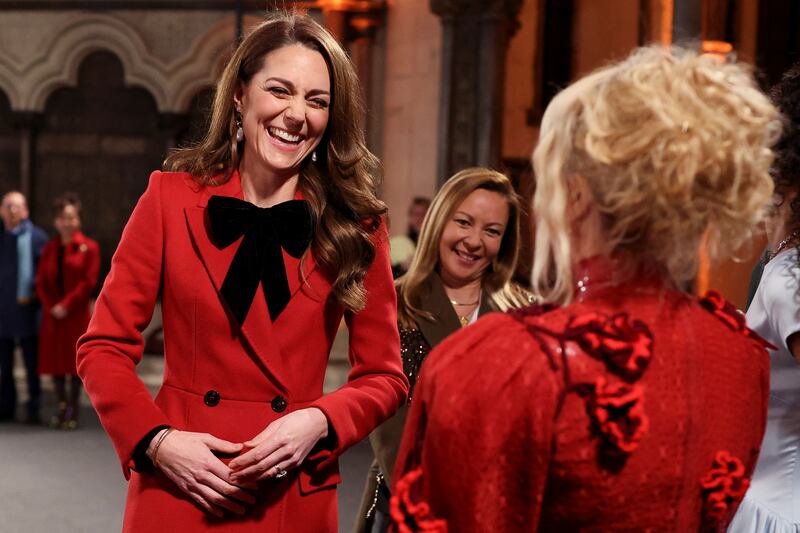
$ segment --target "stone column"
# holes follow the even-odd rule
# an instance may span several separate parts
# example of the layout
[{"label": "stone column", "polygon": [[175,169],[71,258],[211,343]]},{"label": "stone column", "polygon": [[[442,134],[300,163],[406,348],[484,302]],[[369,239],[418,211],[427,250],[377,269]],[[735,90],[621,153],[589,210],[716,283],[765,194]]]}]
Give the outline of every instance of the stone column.
[{"label": "stone column", "polygon": [[430,0],[431,10],[442,19],[443,31],[441,97],[439,128],[439,154],[438,177],[440,185],[455,172],[466,167],[475,165],[497,167],[501,158],[502,113],[505,61],[509,40],[518,27],[517,17],[523,4],[523,0]]},{"label": "stone column", "polygon": [[35,208],[34,204],[35,202],[34,190],[35,186],[35,166],[36,144],[37,133],[43,123],[43,114],[34,112],[14,112],[12,115],[12,121],[19,133],[20,159],[19,190],[27,197],[30,211],[33,212]]},{"label": "stone column", "polygon": [[702,15],[703,7],[701,3],[696,0],[675,0],[673,10],[673,26],[672,37],[674,43],[679,44],[687,42],[696,41],[701,38],[702,24]]},{"label": "stone column", "polygon": [[734,3],[730,0],[706,0],[703,4],[702,17],[702,35],[704,40],[720,41],[732,43],[734,39],[734,15],[735,17]]}]

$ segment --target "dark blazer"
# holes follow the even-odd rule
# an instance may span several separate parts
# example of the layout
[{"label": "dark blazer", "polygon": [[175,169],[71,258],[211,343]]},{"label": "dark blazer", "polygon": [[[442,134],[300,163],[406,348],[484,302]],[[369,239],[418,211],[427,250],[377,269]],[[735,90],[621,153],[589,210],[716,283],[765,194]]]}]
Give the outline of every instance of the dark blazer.
[{"label": "dark blazer", "polygon": [[[401,345],[405,374],[413,386],[416,381],[421,361],[428,352],[451,334],[461,329],[460,321],[445,292],[444,287],[438,274],[433,273],[426,282],[426,289],[422,293],[420,308],[431,313],[436,320],[429,320],[423,317],[417,318],[417,328],[409,330],[400,327]],[[378,471],[382,474],[387,485],[391,484],[391,477],[404,428],[408,410],[408,404],[401,407],[392,417],[377,428],[370,434],[369,439],[375,458],[370,468],[360,508],[354,527],[355,533],[364,533],[366,525],[366,516],[375,499]],[[479,316],[498,310],[485,291],[481,295],[481,303],[478,311]]]},{"label": "dark blazer", "polygon": [[[37,336],[38,332],[38,312],[40,307],[34,293],[30,302],[21,303],[17,302],[17,287],[18,265],[17,236],[6,230],[1,220],[0,223],[0,338]],[[47,234],[40,228],[29,222],[31,229],[31,244],[33,255],[33,276],[35,276],[41,252],[48,239]]]},{"label": "dark blazer", "polygon": [[[86,334],[78,341],[78,373],[118,454],[125,476],[130,478],[123,531],[255,531],[323,533],[337,531],[336,486],[340,479],[336,457],[363,438],[405,402],[408,384],[402,373],[396,324],[396,294],[392,282],[385,223],[372,234],[376,255],[364,279],[366,306],[360,313],[347,312],[330,299],[332,276],[309,250],[302,261],[283,253],[291,297],[287,306],[272,322],[260,284],[241,329],[227,312],[219,291],[241,240],[221,249],[212,243],[207,224],[207,202],[212,195],[243,198],[239,174],[220,186],[200,186],[186,173],[154,172],[124,231]],[[249,440],[282,415],[308,407],[318,407],[328,418],[332,435],[313,450],[303,464],[279,483],[270,480],[259,485],[256,503],[245,516],[211,519],[160,472],[132,472],[134,449],[147,433],[161,424],[192,432],[206,432],[235,443]],[[142,331],[148,323],[160,291],[162,300],[165,353],[164,382],[155,402],[134,370],[143,353]],[[329,394],[323,394],[323,383],[331,346],[343,316],[348,328],[351,369],[346,385]]]}]

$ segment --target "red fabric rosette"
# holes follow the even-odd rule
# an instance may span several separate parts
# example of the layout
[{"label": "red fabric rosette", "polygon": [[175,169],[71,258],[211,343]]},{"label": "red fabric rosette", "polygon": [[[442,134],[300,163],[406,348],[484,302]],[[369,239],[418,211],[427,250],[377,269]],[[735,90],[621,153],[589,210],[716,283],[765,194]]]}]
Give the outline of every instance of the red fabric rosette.
[{"label": "red fabric rosette", "polygon": [[565,332],[566,337],[578,343],[585,352],[606,362],[613,371],[629,379],[638,379],[646,369],[652,357],[653,338],[649,329],[642,321],[630,319],[627,313],[617,313],[609,317],[593,312],[571,318]]},{"label": "red fabric rosette", "polygon": [[424,501],[414,501],[416,484],[424,474],[421,466],[407,472],[397,483],[390,500],[390,513],[393,523],[393,530],[399,533],[413,533],[417,532],[440,533],[448,533],[447,521],[430,516],[430,505]]},{"label": "red fabric rosette", "polygon": [[776,350],[777,348],[756,333],[747,326],[745,315],[729,302],[720,294],[720,293],[710,289],[700,301],[701,306],[708,310],[727,325],[733,330],[741,333],[745,336],[754,340],[766,348]]},{"label": "red fabric rosette", "polygon": [[717,453],[711,469],[701,480],[701,484],[705,498],[705,517],[712,522],[719,522],[723,520],[733,505],[739,502],[744,496],[749,486],[749,480],[745,476],[745,468],[742,461],[723,450]]}]

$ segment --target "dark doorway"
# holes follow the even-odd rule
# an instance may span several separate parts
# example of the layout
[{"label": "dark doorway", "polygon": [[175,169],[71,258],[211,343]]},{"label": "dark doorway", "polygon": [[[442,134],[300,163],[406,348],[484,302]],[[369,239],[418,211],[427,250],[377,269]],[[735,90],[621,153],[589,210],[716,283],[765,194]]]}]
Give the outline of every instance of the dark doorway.
[{"label": "dark doorway", "polygon": [[186,126],[178,135],[176,145],[179,147],[186,147],[200,142],[206,133],[210,121],[213,104],[214,92],[214,88],[207,88],[198,92],[191,100],[186,118]]},{"label": "dark doorway", "polygon": [[54,198],[65,191],[73,191],[80,195],[83,205],[83,226],[86,234],[99,241],[103,257],[101,280],[106,273],[123,228],[136,202],[145,189],[151,170],[160,169],[168,139],[165,132],[159,128],[159,114],[153,97],[145,89],[125,86],[122,63],[110,52],[100,51],[87,56],[80,66],[77,87],[59,89],[50,96],[45,107],[43,127],[38,139],[34,188],[36,218],[43,227],[51,229],[53,216],[51,206]]},{"label": "dark doorway", "polygon": [[779,81],[783,73],[794,63],[800,60],[800,2],[783,0],[760,0],[758,18],[757,63],[763,77],[761,81],[763,86],[770,87]]},{"label": "dark doorway", "polygon": [[0,195],[8,191],[8,190],[20,188],[20,151],[21,143],[19,135],[14,126],[12,113],[9,101],[4,92],[0,91]]}]

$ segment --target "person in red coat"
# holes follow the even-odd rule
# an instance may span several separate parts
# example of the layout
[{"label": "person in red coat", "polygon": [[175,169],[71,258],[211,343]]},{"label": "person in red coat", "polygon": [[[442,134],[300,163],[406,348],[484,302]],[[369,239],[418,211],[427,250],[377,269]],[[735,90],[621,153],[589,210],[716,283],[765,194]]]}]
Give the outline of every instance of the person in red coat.
[{"label": "person in red coat", "polygon": [[[208,131],[200,144],[171,153],[164,165],[170,171],[154,172],[125,229],[87,332],[78,343],[78,372],[119,457],[124,475],[130,479],[123,531],[330,532],[337,530],[338,456],[394,413],[407,397],[408,383],[403,374],[383,203],[375,197],[379,162],[364,146],[358,81],[348,55],[328,32],[306,15],[272,15],[248,34],[228,62],[218,83]],[[143,352],[142,332],[161,293],[166,365],[163,384],[154,401],[134,372]],[[351,369],[346,384],[332,393],[322,394],[330,349],[343,317],[348,328]]]},{"label": "person in red coat", "polygon": [[[81,388],[81,382],[76,369],[76,344],[78,339],[86,330],[90,317],[90,298],[97,284],[100,262],[100,253],[98,244],[81,233],[81,202],[75,194],[67,193],[57,199],[54,203],[56,214],[54,222],[58,235],[47,243],[43,250],[36,274],[36,292],[43,306],[43,314],[40,332],[38,366],[39,373],[52,375],[58,404],[58,413],[49,421],[52,428],[77,429]],[[70,389],[68,395],[66,387],[67,376],[69,376]]]},{"label": "person in red coat", "polygon": [[700,243],[723,254],[750,237],[773,191],[768,171],[774,155],[770,149],[780,128],[777,111],[758,89],[747,68],[687,51],[649,48],[585,77],[555,97],[547,108],[533,160],[537,182],[533,209],[536,225],[532,286],[543,304],[504,314],[491,314],[445,340],[428,357],[418,379],[394,475],[390,505],[395,531],[477,532],[584,531],[723,531],[744,494],[758,454],[766,417],[769,363],[764,341],[748,328],[741,313],[714,291],[700,299],[681,290],[695,277]]}]

